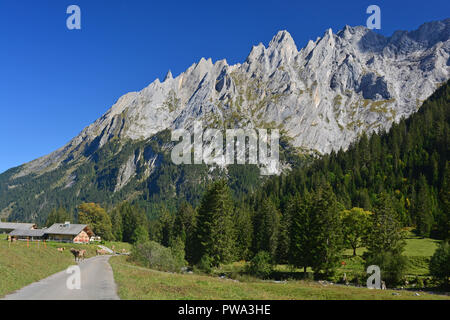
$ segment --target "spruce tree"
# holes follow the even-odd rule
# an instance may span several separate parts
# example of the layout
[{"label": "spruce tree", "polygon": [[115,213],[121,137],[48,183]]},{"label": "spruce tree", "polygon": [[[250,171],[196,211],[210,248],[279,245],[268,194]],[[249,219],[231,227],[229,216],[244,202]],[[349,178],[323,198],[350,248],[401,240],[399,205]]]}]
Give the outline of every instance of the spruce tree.
[{"label": "spruce tree", "polygon": [[310,221],[310,235],[312,242],[311,248],[312,262],[312,268],[316,274],[322,270],[327,277],[333,274],[338,264],[340,253],[343,247],[343,243],[342,226],[340,216],[341,207],[338,203],[334,194],[329,184],[325,184],[319,188],[313,196],[313,200],[311,206],[309,215]]},{"label": "spruce tree", "polygon": [[440,193],[440,197],[442,212],[440,218],[439,229],[441,237],[445,240],[450,240],[450,161],[447,161],[446,164],[443,176],[443,180],[441,189]]},{"label": "spruce tree", "polygon": [[403,276],[403,273],[406,267],[406,259],[402,254],[405,245],[404,238],[404,234],[401,229],[401,224],[395,211],[392,206],[392,198],[386,193],[381,193],[378,198],[372,216],[371,228],[368,234],[366,243],[367,251],[363,256],[366,261],[366,265],[376,265],[380,266],[382,279],[389,284],[393,284],[398,283]]},{"label": "spruce tree", "polygon": [[288,205],[288,209],[291,217],[290,240],[289,257],[289,263],[296,267],[304,269],[304,273],[306,274],[307,267],[312,266],[312,256],[311,251],[313,244],[310,234],[310,229],[311,229],[309,216],[311,201],[308,193],[305,193],[303,198],[298,194],[291,199]]},{"label": "spruce tree", "polygon": [[120,211],[119,208],[114,208],[111,213],[111,217],[112,229],[113,236],[116,241],[123,241],[122,219],[122,216]]},{"label": "spruce tree", "polygon": [[416,214],[416,225],[417,232],[420,236],[425,237],[429,237],[433,222],[432,209],[431,197],[428,185],[424,176],[422,174],[419,180],[419,186],[417,194],[417,201],[415,210]]},{"label": "spruce tree", "polygon": [[271,256],[273,260],[275,260],[279,237],[280,227],[280,214],[275,205],[268,199],[264,199],[261,207],[256,214],[255,219],[255,240],[256,248],[255,252],[264,251],[268,252]]},{"label": "spruce tree", "polygon": [[179,207],[176,214],[173,233],[175,237],[179,237],[184,244],[185,250],[185,256],[187,261],[191,262],[193,261],[195,246],[194,244],[195,240],[195,234],[197,219],[197,213],[195,210],[188,202],[184,201]]},{"label": "spruce tree", "polygon": [[253,232],[252,211],[247,205],[243,204],[239,204],[234,211],[234,218],[236,246],[236,258],[239,259],[248,260],[251,256],[251,249],[253,237]]},{"label": "spruce tree", "polygon": [[219,180],[211,186],[202,199],[198,213],[198,220],[196,232],[196,243],[197,247],[195,261],[198,263],[203,256],[207,256],[211,258],[212,264],[216,266],[222,263],[226,263],[233,260],[235,243],[232,217],[233,205],[230,190],[225,180]]}]

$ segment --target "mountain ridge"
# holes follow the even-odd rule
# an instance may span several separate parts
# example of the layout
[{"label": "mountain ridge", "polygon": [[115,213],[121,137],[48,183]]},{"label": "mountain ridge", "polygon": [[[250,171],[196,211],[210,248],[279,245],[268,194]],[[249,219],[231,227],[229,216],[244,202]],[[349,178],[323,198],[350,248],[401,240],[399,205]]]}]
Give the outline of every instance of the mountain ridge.
[{"label": "mountain ridge", "polygon": [[[241,64],[229,65],[224,58],[213,63],[211,59],[202,58],[176,77],[169,71],[162,83],[158,78],[141,91],[126,93],[104,114],[63,147],[47,156],[31,161],[19,176],[38,171],[60,160],[69,158],[71,151],[76,151],[82,142],[90,143],[100,135],[99,147],[115,135],[133,140],[145,139],[162,130],[190,127],[193,117],[202,117],[204,121],[211,123],[211,117],[223,123],[224,113],[220,106],[240,112],[240,107],[248,109],[257,106],[264,106],[268,110],[252,110],[252,114],[243,114],[244,122],[234,125],[256,127],[259,123],[255,116],[273,121],[278,127],[286,121],[286,130],[296,146],[324,153],[346,147],[364,131],[371,131],[379,118],[383,122],[381,126],[386,129],[391,123],[416,111],[420,101],[424,100],[443,82],[450,78],[449,55],[450,19],[423,24],[415,31],[395,31],[391,37],[385,37],[361,26],[354,27],[346,26],[335,34],[329,29],[315,41],[310,40],[306,46],[299,51],[289,32],[283,29],[275,35],[266,47],[261,43],[252,48],[246,60]],[[422,81],[420,93],[410,99],[392,91],[403,90],[404,83],[399,84],[400,88],[394,88],[397,84],[381,71],[384,57],[394,59],[396,68],[404,72],[401,63],[404,55],[413,55],[407,63],[415,63],[420,59],[419,69],[430,76],[427,81]],[[355,110],[348,110],[353,103],[368,104],[364,99],[374,101],[385,101],[374,105],[370,113],[360,109],[355,112],[366,112],[365,116],[345,121]],[[299,119],[309,126],[316,126],[326,117],[333,125],[322,124],[317,128],[304,131],[294,130]],[[297,110],[313,105],[317,108],[322,103],[326,106],[312,117],[307,117],[307,112],[298,114]],[[331,107],[344,100],[345,117],[333,115]],[[331,76],[321,71],[337,64]],[[253,82],[254,86],[241,86],[239,81]],[[354,128],[347,130],[346,126],[359,125],[363,126],[361,130]],[[348,97],[347,89],[354,91],[356,97]],[[391,113],[390,117],[380,117],[385,110]],[[276,82],[276,86],[266,84],[268,80]],[[364,70],[363,61],[366,65],[375,65]],[[288,105],[283,108],[277,108],[277,104]],[[252,97],[252,93],[259,94],[260,98]],[[256,86],[267,86],[264,91]],[[308,94],[312,97],[306,97],[294,97]],[[325,87],[330,82],[331,91]],[[330,64],[330,55],[335,55]],[[244,102],[239,107],[242,95]],[[418,81],[417,76],[410,81]],[[322,133],[324,128],[330,133]],[[359,52],[363,57],[356,57]],[[340,139],[332,139],[337,135]]]},{"label": "mountain ridge", "polygon": [[[346,26],[335,34],[329,29],[322,35],[299,50],[291,36],[286,30],[279,31],[266,46],[261,43],[253,47],[244,62],[229,66],[225,59],[214,61],[202,58],[176,77],[169,71],[162,83],[158,78],[140,91],[126,93],[105,113],[64,146],[49,154],[0,175],[0,211],[5,216],[20,207],[13,194],[14,190],[26,190],[25,181],[38,181],[43,176],[51,191],[60,189],[72,199],[80,194],[82,188],[102,189],[107,178],[107,192],[118,193],[134,180],[146,181],[162,168],[166,160],[159,152],[167,152],[170,145],[163,141],[156,149],[144,146],[160,133],[180,128],[190,129],[194,121],[201,120],[206,128],[266,128],[279,129],[292,146],[306,153],[324,154],[346,148],[362,134],[388,129],[395,122],[416,112],[423,101],[429,97],[439,85],[450,78],[450,19],[422,24],[416,31],[397,31],[390,37],[385,37],[361,26],[354,27]],[[110,154],[103,148],[112,149],[111,157],[127,150],[114,164],[103,163],[104,168],[97,165],[103,154]],[[37,186],[29,193],[38,199],[42,196]],[[94,172],[89,181],[84,181],[86,170]],[[93,168],[78,170],[87,163],[93,164]],[[139,147],[133,152],[127,148],[127,144]],[[93,198],[87,194],[85,199]]]}]

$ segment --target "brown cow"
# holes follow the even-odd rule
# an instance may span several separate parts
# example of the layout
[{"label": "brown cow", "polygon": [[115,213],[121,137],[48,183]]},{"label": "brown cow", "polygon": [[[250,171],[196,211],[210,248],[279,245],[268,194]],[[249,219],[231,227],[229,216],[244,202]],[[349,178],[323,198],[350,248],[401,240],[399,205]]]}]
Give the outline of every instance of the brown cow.
[{"label": "brown cow", "polygon": [[70,251],[74,256],[75,260],[76,263],[77,259],[78,257],[79,259],[79,252],[80,254],[79,250],[77,250],[73,248],[71,248]]},{"label": "brown cow", "polygon": [[96,251],[96,255],[103,255],[108,253],[106,250],[102,249],[97,249]]},{"label": "brown cow", "polygon": [[73,255],[74,255],[75,261],[83,261],[85,257],[86,251],[87,250],[77,250],[73,248],[70,249],[70,250]]},{"label": "brown cow", "polygon": [[80,259],[80,257],[83,262],[84,259],[86,254],[86,250],[79,250],[79,254],[78,258]]},{"label": "brown cow", "polygon": [[57,248],[58,251],[62,253],[65,249],[64,247],[60,248]]}]

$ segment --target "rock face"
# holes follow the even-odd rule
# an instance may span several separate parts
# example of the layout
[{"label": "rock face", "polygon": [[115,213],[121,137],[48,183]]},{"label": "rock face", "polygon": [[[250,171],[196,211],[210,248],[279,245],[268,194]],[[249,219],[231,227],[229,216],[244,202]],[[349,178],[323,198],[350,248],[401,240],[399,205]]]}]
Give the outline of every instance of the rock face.
[{"label": "rock face", "polygon": [[[438,86],[449,78],[450,68],[450,19],[427,23],[412,32],[397,31],[390,37],[384,37],[364,27],[345,27],[335,35],[330,28],[322,36],[299,51],[288,31],[279,31],[266,48],[262,43],[253,47],[246,61],[242,64],[230,65],[224,60],[214,62],[203,58],[174,79],[170,70],[162,83],[157,79],[142,91],[125,94],[102,117],[86,128],[63,148],[23,166],[15,177],[52,170],[62,163],[70,163],[89,156],[108,141],[117,138],[121,141],[146,139],[165,129],[191,128],[194,120],[202,120],[205,127],[225,128],[230,127],[277,128],[291,139],[293,145],[307,151],[325,153],[347,147],[364,132],[368,133],[381,129],[388,129],[392,123],[417,111],[422,101],[431,95]],[[136,160],[132,156],[120,170],[119,189],[132,177]]]}]

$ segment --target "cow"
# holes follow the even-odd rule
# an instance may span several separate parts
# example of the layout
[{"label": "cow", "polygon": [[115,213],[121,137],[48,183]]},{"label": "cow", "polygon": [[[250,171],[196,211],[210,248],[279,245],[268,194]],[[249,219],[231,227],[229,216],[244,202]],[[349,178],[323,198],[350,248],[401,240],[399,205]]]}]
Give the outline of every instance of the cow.
[{"label": "cow", "polygon": [[96,251],[96,255],[103,255],[108,253],[106,250],[102,249],[97,249]]},{"label": "cow", "polygon": [[81,257],[82,262],[84,259],[86,254],[86,250],[79,250],[79,254],[78,256],[79,260]]},{"label": "cow", "polygon": [[85,257],[86,251],[87,250],[76,250],[78,249],[71,248],[70,250],[73,255],[74,255],[75,261],[83,261]]},{"label": "cow", "polygon": [[65,249],[64,247],[60,248],[57,248],[58,251],[62,253]]},{"label": "cow", "polygon": [[71,247],[70,252],[74,255],[75,261],[76,262],[79,257],[79,250],[77,250],[73,248],[72,249]]}]

